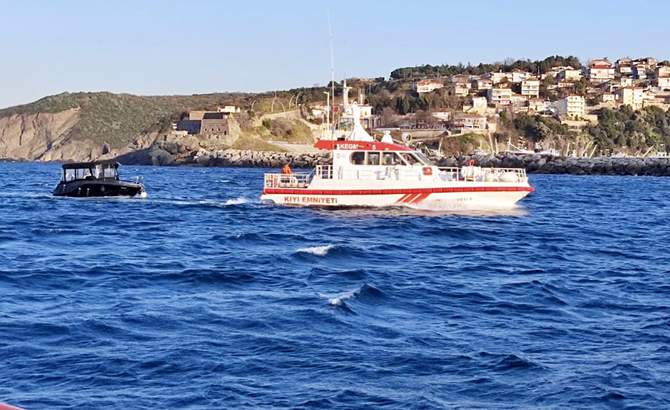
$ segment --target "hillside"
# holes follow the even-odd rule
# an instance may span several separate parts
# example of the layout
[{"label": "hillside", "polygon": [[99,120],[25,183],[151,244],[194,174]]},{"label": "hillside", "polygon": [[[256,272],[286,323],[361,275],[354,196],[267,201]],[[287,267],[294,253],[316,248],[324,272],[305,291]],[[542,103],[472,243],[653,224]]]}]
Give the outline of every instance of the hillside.
[{"label": "hillside", "polygon": [[0,110],[0,158],[39,160],[85,160],[125,146],[143,134],[157,133],[169,129],[171,122],[176,121],[183,112],[194,109],[205,109],[224,104],[243,102],[249,94],[214,94],[183,96],[139,96],[101,92],[99,93],[66,93],[44,98],[33,103]]}]

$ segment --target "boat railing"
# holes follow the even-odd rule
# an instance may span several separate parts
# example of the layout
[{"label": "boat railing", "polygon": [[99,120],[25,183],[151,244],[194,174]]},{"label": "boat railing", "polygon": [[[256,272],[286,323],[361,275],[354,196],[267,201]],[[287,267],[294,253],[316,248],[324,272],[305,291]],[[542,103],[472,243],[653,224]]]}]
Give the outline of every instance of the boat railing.
[{"label": "boat railing", "polygon": [[476,166],[464,166],[460,168],[457,167],[439,168],[441,174],[446,176],[451,180],[455,180],[479,182],[527,182],[528,178],[525,169],[521,168],[487,168]]},{"label": "boat railing", "polygon": [[265,174],[264,183],[264,188],[306,188],[309,184],[309,180],[310,174],[306,173],[292,173],[290,174]]}]

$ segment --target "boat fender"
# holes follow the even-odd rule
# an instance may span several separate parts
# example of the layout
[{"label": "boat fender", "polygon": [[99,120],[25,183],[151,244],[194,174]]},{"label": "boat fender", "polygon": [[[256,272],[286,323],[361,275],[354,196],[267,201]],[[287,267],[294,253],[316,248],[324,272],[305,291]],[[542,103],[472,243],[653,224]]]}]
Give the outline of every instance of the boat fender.
[{"label": "boat fender", "polygon": [[470,159],[468,162],[468,166],[474,166],[475,162],[475,160],[474,159]]},{"label": "boat fender", "polygon": [[423,175],[427,176],[431,176],[433,172],[433,171],[432,167],[423,167]]}]

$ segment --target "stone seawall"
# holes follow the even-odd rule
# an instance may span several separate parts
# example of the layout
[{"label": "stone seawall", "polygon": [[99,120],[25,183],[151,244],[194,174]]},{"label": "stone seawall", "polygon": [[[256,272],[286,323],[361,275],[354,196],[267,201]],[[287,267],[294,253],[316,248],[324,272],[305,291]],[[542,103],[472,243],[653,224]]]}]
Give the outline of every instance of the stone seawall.
[{"label": "stone seawall", "polygon": [[281,152],[271,152],[231,149],[210,151],[202,149],[188,153],[170,152],[161,148],[154,147],[143,155],[135,155],[120,159],[122,163],[132,164],[145,165],[158,165],[173,166],[184,165],[208,167],[242,167],[265,168],[280,168],[285,164],[289,162],[292,168],[312,168],[317,165],[326,165],[332,162],[330,152],[301,153]]},{"label": "stone seawall", "polygon": [[485,156],[467,156],[455,158],[442,158],[436,161],[438,165],[446,167],[461,166],[474,159],[476,165],[484,167],[515,168],[525,168],[528,173],[543,174],[601,175],[637,175],[660,176],[670,176],[670,158],[641,158],[633,157],[621,158],[605,157],[587,158],[557,157],[521,156],[507,155],[501,156],[487,155]]},{"label": "stone seawall", "polygon": [[[468,156],[440,158],[433,158],[436,164],[442,167],[459,167],[465,165],[472,159],[477,166],[504,168],[525,168],[528,173],[543,174],[604,175],[633,175],[670,176],[670,158],[639,158],[635,157],[623,158],[604,157],[590,158],[552,157],[501,155],[490,154],[482,156]],[[137,152],[119,159],[124,164],[162,165],[173,166],[184,165],[210,167],[235,167],[280,168],[289,161],[294,169],[310,169],[317,165],[326,165],[332,163],[331,153],[327,151],[312,153],[270,152],[231,149],[211,151],[203,149],[192,151],[185,150],[181,152],[170,147],[155,146],[144,152]]]}]

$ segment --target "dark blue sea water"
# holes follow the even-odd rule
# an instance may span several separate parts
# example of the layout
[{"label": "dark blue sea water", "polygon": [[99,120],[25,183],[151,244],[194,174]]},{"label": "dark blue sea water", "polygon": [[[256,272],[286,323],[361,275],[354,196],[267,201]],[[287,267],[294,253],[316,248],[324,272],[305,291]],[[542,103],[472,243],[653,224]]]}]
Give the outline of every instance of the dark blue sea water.
[{"label": "dark blue sea water", "polygon": [[57,164],[0,163],[0,401],[32,409],[396,408],[401,409],[670,409],[670,178],[530,176],[537,191],[522,202],[523,210],[497,215],[449,214],[407,210],[329,210],[275,207],[259,204],[263,170],[124,167],[125,176],[144,175],[149,199],[63,199],[49,196],[60,175]]}]

